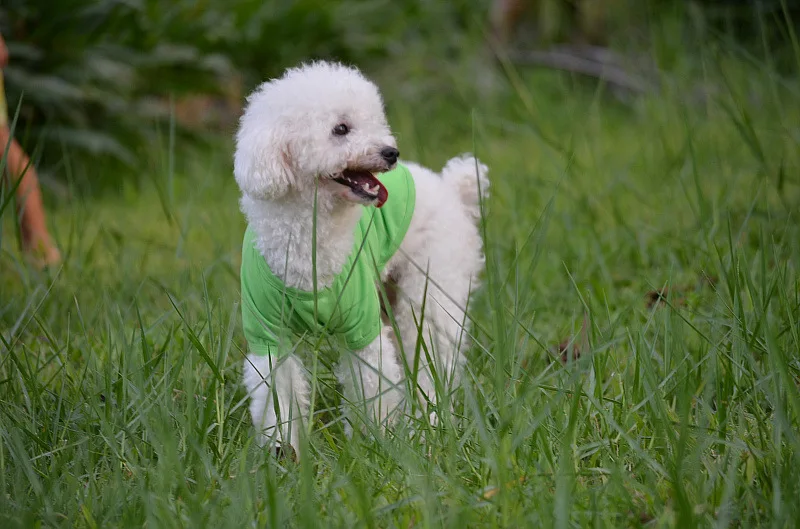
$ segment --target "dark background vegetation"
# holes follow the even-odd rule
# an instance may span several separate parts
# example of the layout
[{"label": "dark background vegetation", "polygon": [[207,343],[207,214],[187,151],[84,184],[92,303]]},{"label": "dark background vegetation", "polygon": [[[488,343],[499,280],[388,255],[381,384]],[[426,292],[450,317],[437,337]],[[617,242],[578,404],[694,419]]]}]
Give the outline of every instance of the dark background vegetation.
[{"label": "dark background vegetation", "polygon": [[[395,2],[391,1],[261,0],[59,0],[5,0],[0,7],[0,29],[10,49],[11,61],[5,72],[8,101],[11,112],[21,107],[17,134],[45,170],[45,182],[67,181],[75,164],[113,163],[119,171],[76,171],[89,177],[77,187],[100,189],[116,186],[118,178],[137,178],[151,142],[169,133],[171,120],[177,121],[176,133],[190,133],[196,139],[220,131],[230,136],[244,95],[259,82],[300,61],[315,58],[339,59],[372,71],[383,71],[393,83],[415,83],[419,87],[449,65],[476,62],[476,77],[480,77],[488,47],[490,0],[475,0]],[[670,0],[635,1],[631,0],[538,0],[520,18],[512,45],[519,49],[544,49],[563,43],[602,45],[618,50],[622,57],[637,58],[645,48],[649,67],[664,71],[678,69],[695,42],[727,42],[758,60],[770,62],[776,70],[791,76],[796,68],[793,18],[799,7],[795,0],[705,0],[693,2]],[[434,82],[427,90],[456,92],[467,99],[473,88]]]}]

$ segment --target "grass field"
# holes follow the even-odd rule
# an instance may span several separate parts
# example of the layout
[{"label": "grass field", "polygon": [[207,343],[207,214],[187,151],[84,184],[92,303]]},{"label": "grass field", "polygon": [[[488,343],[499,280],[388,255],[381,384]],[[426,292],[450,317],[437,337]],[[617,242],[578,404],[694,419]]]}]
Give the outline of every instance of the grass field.
[{"label": "grass field", "polygon": [[222,138],[213,149],[164,148],[153,155],[143,186],[113,195],[55,205],[50,219],[67,259],[62,269],[40,274],[25,268],[15,248],[9,211],[5,211],[0,274],[0,527],[368,527],[794,527],[800,518],[800,209],[800,110],[797,85],[782,81],[766,67],[725,56],[703,61],[693,75],[666,77],[660,92],[623,103],[577,79],[546,72],[510,72],[486,96],[471,89],[455,66],[430,79],[413,77],[406,83],[382,82],[402,156],[440,168],[447,157],[473,149],[491,167],[492,191],[484,224],[488,257],[484,286],[472,309],[479,346],[472,347],[463,389],[455,393],[456,413],[435,430],[411,421],[386,438],[345,439],[333,388],[321,388],[302,463],[277,462],[255,446],[239,377],[244,350],[238,306],[238,264],[243,224],[230,171],[230,141]]}]

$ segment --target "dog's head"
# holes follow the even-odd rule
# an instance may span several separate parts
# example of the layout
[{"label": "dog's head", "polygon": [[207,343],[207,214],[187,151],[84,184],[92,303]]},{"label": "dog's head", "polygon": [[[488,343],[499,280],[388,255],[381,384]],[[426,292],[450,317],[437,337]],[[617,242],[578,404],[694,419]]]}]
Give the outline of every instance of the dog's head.
[{"label": "dog's head", "polygon": [[378,89],[356,69],[333,63],[316,62],[288,70],[281,78],[264,83],[249,98],[237,132],[234,168],[236,181],[244,194],[260,199],[278,199],[289,192],[313,189],[318,184],[319,193],[328,193],[357,203],[381,206],[387,198],[387,191],[373,175],[393,168],[399,154],[384,114],[383,105]]}]

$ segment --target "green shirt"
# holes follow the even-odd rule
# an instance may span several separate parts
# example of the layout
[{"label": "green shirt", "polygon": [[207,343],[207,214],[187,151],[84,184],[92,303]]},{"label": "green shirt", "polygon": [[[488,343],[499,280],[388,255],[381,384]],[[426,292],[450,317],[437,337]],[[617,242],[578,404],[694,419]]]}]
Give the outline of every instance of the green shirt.
[{"label": "green shirt", "polygon": [[361,349],[378,337],[381,327],[381,306],[377,285],[380,281],[380,273],[399,247],[409,227],[415,204],[415,187],[410,173],[406,167],[398,165],[395,169],[378,176],[389,193],[387,201],[381,208],[365,207],[355,230],[354,246],[343,268],[329,287],[317,291],[316,300],[313,292],[287,287],[269,268],[264,258],[254,246],[255,235],[249,226],[245,232],[242,251],[241,284],[243,328],[250,352],[257,355],[269,355],[278,358],[288,355],[298,338],[323,334],[340,336],[350,350]]}]

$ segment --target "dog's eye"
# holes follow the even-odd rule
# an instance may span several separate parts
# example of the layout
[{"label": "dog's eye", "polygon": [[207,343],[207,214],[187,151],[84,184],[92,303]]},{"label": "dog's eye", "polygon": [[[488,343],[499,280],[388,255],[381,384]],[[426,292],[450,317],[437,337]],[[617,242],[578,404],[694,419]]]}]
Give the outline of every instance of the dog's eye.
[{"label": "dog's eye", "polygon": [[333,134],[340,136],[342,136],[346,135],[350,131],[349,127],[345,124],[344,123],[340,123],[333,128]]}]

